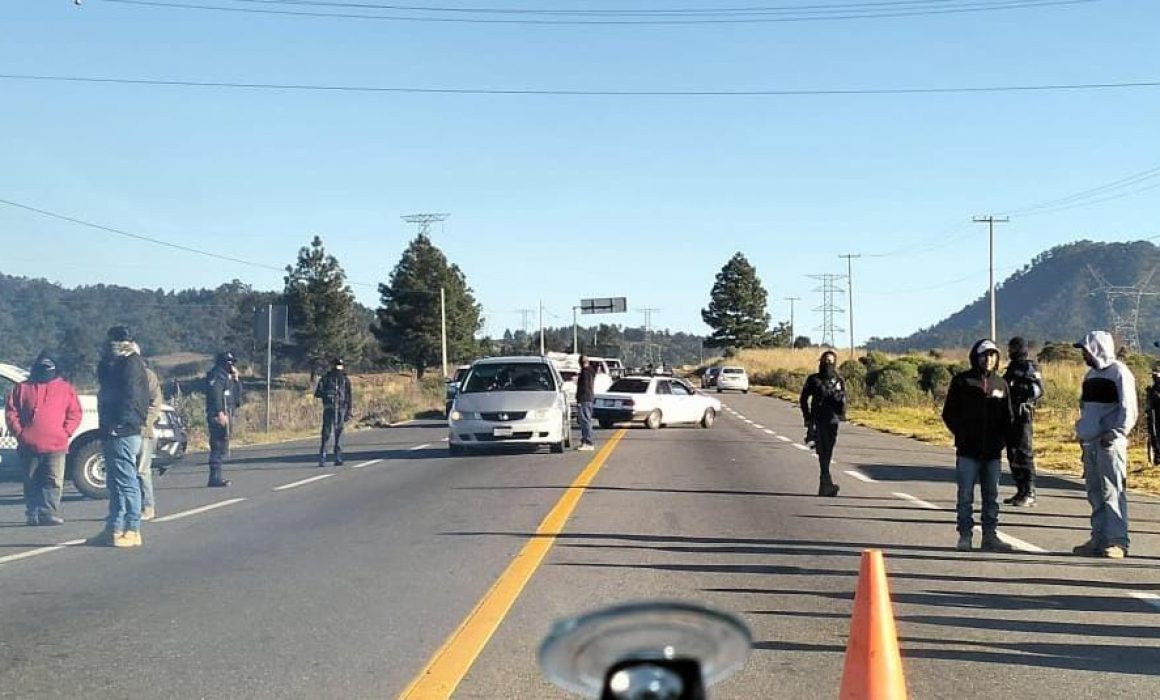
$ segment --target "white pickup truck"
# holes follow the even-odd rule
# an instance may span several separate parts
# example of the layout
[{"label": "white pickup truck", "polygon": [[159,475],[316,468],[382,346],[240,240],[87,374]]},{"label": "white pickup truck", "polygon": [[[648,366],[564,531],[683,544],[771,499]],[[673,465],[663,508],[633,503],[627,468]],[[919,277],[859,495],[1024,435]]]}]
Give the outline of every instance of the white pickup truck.
[{"label": "white pickup truck", "polygon": [[[98,432],[97,396],[82,393],[79,398],[83,413],[82,422],[70,442],[66,470],[66,479],[71,479],[78,491],[91,498],[107,499],[105,468]],[[153,464],[156,469],[164,469],[183,456],[187,446],[187,434],[177,413],[171,406],[165,405],[155,427],[157,445]],[[11,435],[5,422],[0,418],[0,473],[8,478],[20,472],[16,438]],[[8,396],[15,384],[25,381],[29,374],[19,367],[0,363],[0,400],[6,403]]]}]

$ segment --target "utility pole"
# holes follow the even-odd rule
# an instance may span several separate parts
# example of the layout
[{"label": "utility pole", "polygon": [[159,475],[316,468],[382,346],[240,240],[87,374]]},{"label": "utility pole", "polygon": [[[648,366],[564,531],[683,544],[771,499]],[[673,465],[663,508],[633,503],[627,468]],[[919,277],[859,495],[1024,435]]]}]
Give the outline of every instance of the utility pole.
[{"label": "utility pole", "polygon": [[843,254],[838,257],[846,259],[848,268],[847,280],[848,298],[848,318],[850,349],[850,355],[851,359],[855,359],[855,349],[856,345],[854,333],[854,316],[853,293],[852,259],[862,257],[861,254]]},{"label": "utility pole", "polygon": [[795,302],[801,299],[798,297],[787,297],[783,299],[790,302],[790,326],[791,344],[790,342],[791,349],[795,347],[796,337],[797,339],[795,328]]},{"label": "utility pole", "polygon": [[998,342],[997,333],[995,288],[995,242],[994,227],[995,223],[1006,223],[1010,220],[1006,217],[998,218],[990,215],[983,217],[974,217],[973,222],[978,223],[987,223],[989,232],[989,290],[990,312],[990,337],[993,341]]},{"label": "utility pole", "polygon": [[449,377],[448,372],[448,350],[447,327],[446,313],[445,292],[445,288],[441,286],[440,291],[441,332],[442,365],[443,375],[445,379]]},{"label": "utility pole", "polygon": [[540,352],[540,356],[545,356],[545,348],[544,327],[543,318],[544,310],[542,298],[539,303],[539,332]]},{"label": "utility pole", "polygon": [[573,320],[573,340],[572,353],[579,353],[578,340],[578,315],[579,306],[572,306]]}]

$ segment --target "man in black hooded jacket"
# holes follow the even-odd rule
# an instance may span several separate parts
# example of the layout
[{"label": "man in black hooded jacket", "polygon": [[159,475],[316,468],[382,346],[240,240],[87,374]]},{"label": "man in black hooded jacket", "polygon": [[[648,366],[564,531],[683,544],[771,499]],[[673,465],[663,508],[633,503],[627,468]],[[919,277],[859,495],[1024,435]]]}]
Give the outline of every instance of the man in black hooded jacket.
[{"label": "man in black hooded jacket", "polygon": [[1003,376],[1009,387],[1014,418],[1007,448],[1008,461],[1016,487],[1016,493],[1003,502],[1017,507],[1032,506],[1036,503],[1035,482],[1035,469],[1033,448],[1034,414],[1036,404],[1043,395],[1042,375],[1036,363],[1029,358],[1027,343],[1022,337],[1016,336],[1009,341],[1008,356],[1009,361]]},{"label": "man in black hooded jacket", "polygon": [[834,497],[841,488],[833,482],[830,467],[835,446],[840,422],[845,419],[846,399],[844,379],[836,372],[837,354],[831,350],[825,350],[819,360],[819,371],[807,378],[799,399],[800,406],[808,435],[812,436],[819,461],[820,471],[818,496]]},{"label": "man in black hooded jacket", "polygon": [[950,385],[942,413],[942,419],[954,437],[956,452],[957,511],[958,551],[972,550],[974,488],[979,485],[981,496],[983,538],[981,548],[986,551],[1011,551],[1011,547],[998,539],[998,489],[1001,467],[1001,458],[1013,421],[1010,393],[1007,383],[997,372],[999,357],[998,347],[988,338],[975,343],[970,352],[970,369],[955,375]]}]

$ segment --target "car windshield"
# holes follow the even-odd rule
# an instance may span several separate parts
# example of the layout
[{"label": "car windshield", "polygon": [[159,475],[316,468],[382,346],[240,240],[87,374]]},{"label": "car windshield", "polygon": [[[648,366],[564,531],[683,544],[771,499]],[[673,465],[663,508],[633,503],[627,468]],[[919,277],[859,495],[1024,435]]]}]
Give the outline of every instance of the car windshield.
[{"label": "car windshield", "polygon": [[627,393],[640,394],[647,393],[650,382],[649,380],[640,378],[619,379],[610,386],[609,392],[620,393]]},{"label": "car windshield", "polygon": [[530,362],[518,363],[514,362],[481,364],[473,368],[467,380],[463,393],[478,393],[498,391],[556,391],[556,384],[549,366],[544,363]]},{"label": "car windshield", "polygon": [[727,374],[744,374],[745,370],[740,368],[727,368],[723,370],[722,369],[722,373]]}]

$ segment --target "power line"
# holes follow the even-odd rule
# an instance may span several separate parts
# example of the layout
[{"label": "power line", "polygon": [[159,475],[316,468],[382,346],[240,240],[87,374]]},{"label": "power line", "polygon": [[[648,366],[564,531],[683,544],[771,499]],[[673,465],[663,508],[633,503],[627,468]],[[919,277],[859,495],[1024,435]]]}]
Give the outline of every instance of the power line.
[{"label": "power line", "polygon": [[[112,227],[5,199],[0,199],[0,205],[6,206],[30,212],[46,217],[156,245],[184,252],[274,272],[285,273],[286,268],[234,257],[201,249],[170,242],[165,240]],[[377,284],[346,280],[351,285],[378,288]]]},{"label": "power line", "polygon": [[878,88],[851,88],[720,90],[652,90],[493,88],[450,88],[317,84],[271,83],[108,77],[32,74],[0,74],[0,80],[173,87],[212,88],[276,91],[472,95],[525,96],[628,97],[816,97],[1010,93],[1140,89],[1160,87],[1160,80],[1089,83],[1069,83],[1013,85]]},{"label": "power line", "polygon": [[[859,9],[855,6],[825,10],[799,10],[799,15],[788,14],[793,8],[771,8],[740,13],[719,13],[714,16],[659,19],[539,19],[486,16],[479,17],[439,16],[416,14],[390,14],[400,11],[403,6],[379,6],[351,3],[259,2],[263,5],[277,5],[348,7],[384,11],[389,14],[363,14],[352,12],[332,12],[198,4],[189,2],[165,2],[158,0],[103,0],[109,3],[174,9],[291,16],[307,18],[323,18],[402,22],[541,25],[674,25],[753,24],[871,19],[886,19],[941,15],[950,15],[996,11],[1090,4],[1101,0],[948,0],[944,6],[931,5],[907,7],[900,3],[894,6]],[[408,12],[451,12],[453,8],[411,8]],[[478,9],[475,14],[490,14]]]},{"label": "power line", "polygon": [[[1160,165],[1124,177],[1102,185],[1025,207],[997,212],[1004,215],[1033,215],[1037,213],[1053,213],[1040,210],[1065,210],[1140,193],[1159,187],[1160,183],[1156,183],[1134,190],[1122,191],[1127,188],[1142,184],[1160,177]],[[1106,196],[1118,189],[1122,192]]]}]

